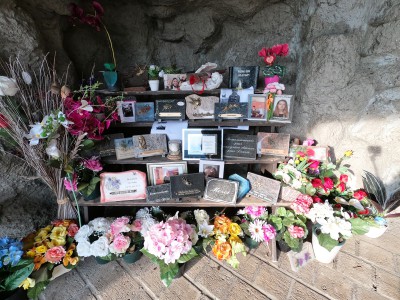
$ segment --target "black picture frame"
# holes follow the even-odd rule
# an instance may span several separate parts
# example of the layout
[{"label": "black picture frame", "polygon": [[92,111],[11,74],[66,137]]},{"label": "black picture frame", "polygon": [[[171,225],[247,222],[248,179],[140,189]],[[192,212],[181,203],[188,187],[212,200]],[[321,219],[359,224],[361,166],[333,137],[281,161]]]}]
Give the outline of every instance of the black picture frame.
[{"label": "black picture frame", "polygon": [[[222,148],[223,140],[223,131],[220,129],[202,129],[200,128],[196,129],[182,129],[182,160],[197,160],[204,159],[223,160],[223,152]],[[213,151],[208,152],[203,150],[205,147],[208,149],[213,149]],[[198,141],[198,145],[194,145],[194,141]],[[210,144],[214,142],[215,144],[215,148]],[[206,146],[205,142],[208,144]]]}]

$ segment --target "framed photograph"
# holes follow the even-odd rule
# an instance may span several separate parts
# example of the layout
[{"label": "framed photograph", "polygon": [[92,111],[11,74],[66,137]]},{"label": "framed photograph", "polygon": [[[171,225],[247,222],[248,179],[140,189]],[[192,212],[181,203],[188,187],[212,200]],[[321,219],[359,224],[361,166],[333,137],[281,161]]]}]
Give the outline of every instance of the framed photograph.
[{"label": "framed photograph", "polygon": [[170,182],[170,177],[185,174],[187,173],[187,162],[172,162],[168,163],[148,163],[147,166],[148,181],[149,185],[157,185],[164,184]]},{"label": "framed photograph", "polygon": [[181,84],[187,80],[187,74],[164,74],[164,78],[163,76],[164,82],[164,89],[167,90],[175,90],[179,91],[180,89]]},{"label": "framed photograph", "polygon": [[236,102],[247,103],[248,101],[248,97],[250,94],[254,94],[254,89],[255,88],[251,87],[250,88],[242,89],[241,90],[231,89],[222,88],[220,92],[220,103],[238,103]]},{"label": "framed photograph", "polygon": [[223,178],[224,174],[224,161],[201,160],[200,160],[199,165],[199,173],[203,172],[204,173],[206,178],[210,177],[217,178]]},{"label": "framed photograph", "polygon": [[273,108],[273,115],[271,119],[270,118],[271,121],[286,122],[290,123],[292,119],[293,109],[294,96],[292,95],[276,95],[274,99]]},{"label": "framed photograph", "polygon": [[258,132],[257,137],[257,155],[271,155],[284,156],[288,156],[289,152],[290,134],[280,133],[274,133]]},{"label": "framed photograph", "polygon": [[154,102],[136,102],[135,109],[135,114],[136,122],[154,121],[155,118],[154,113]]},{"label": "framed photograph", "polygon": [[266,107],[267,95],[261,94],[253,94],[249,95],[249,108],[248,119],[251,120],[265,120],[266,118]]},{"label": "framed photograph", "polygon": [[213,159],[222,160],[223,155],[222,150],[223,137],[222,130],[218,129],[183,129],[182,134],[183,132],[182,146],[183,160]]},{"label": "framed photograph", "polygon": [[124,101],[117,101],[118,113],[122,124],[123,123],[135,122],[135,105],[136,101],[134,100],[128,100]]}]

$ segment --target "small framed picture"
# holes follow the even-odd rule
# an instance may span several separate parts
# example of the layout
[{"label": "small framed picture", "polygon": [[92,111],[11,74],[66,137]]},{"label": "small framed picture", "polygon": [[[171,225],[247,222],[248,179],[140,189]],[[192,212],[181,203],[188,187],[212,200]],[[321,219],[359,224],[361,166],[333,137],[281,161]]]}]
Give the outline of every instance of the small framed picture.
[{"label": "small framed picture", "polygon": [[183,129],[182,145],[183,160],[213,159],[222,160],[222,145],[223,137],[221,129]]},{"label": "small framed picture", "polygon": [[181,175],[187,173],[187,162],[172,162],[170,163],[147,163],[147,169],[148,179],[149,185],[158,185],[168,183],[171,176]]},{"label": "small framed picture", "polygon": [[249,95],[249,112],[248,116],[249,120],[265,120],[266,118],[266,105],[267,95],[261,94],[253,94]]},{"label": "small framed picture", "polygon": [[134,100],[128,100],[124,101],[117,101],[118,113],[122,124],[123,123],[135,122],[135,105],[136,101]]},{"label": "small framed picture", "polygon": [[164,86],[165,90],[175,90],[179,91],[180,89],[181,84],[187,80],[187,74],[164,74],[164,78],[163,76],[164,82]]},{"label": "small framed picture", "polygon": [[223,178],[224,174],[224,161],[203,160],[200,160],[199,165],[199,173],[203,172],[204,173],[206,178],[210,177],[217,178]]},{"label": "small framed picture", "polygon": [[292,113],[293,108],[294,96],[292,95],[277,95],[274,97],[273,110],[273,114],[271,120],[270,118],[271,121],[284,122],[291,122],[293,111]]}]

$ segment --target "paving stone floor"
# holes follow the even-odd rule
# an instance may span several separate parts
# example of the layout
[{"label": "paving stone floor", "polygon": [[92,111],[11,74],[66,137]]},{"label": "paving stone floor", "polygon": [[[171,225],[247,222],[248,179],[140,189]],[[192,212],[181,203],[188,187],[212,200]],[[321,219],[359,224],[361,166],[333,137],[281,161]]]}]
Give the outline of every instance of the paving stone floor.
[{"label": "paving stone floor", "polygon": [[372,239],[361,236],[348,240],[332,264],[324,264],[313,261],[297,273],[292,271],[286,254],[280,255],[277,263],[273,263],[267,247],[263,245],[255,250],[251,250],[246,257],[240,256],[241,265],[238,270],[216,260],[211,253],[189,262],[182,277],[175,279],[169,288],[164,287],[159,278],[159,269],[144,256],[136,264],[126,264],[122,259],[103,265],[97,264],[94,259],[85,259],[78,268],[52,281],[40,298],[44,300],[81,299],[121,300],[160,299],[204,300],[209,299],[299,299],[342,299],[357,300],[400,299],[400,219],[392,219],[386,233],[378,239]]}]

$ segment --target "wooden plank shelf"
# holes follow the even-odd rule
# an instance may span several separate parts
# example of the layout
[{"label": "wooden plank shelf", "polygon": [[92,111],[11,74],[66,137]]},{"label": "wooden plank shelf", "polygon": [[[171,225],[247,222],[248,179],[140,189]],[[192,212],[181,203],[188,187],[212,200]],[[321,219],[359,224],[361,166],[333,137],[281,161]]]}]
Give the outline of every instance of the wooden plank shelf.
[{"label": "wooden plank shelf", "polygon": [[[188,95],[197,93],[192,90],[184,91],[167,90],[151,91],[119,91],[113,92],[106,90],[96,90],[96,93],[99,94],[107,96],[147,96],[168,95]],[[205,90],[203,94],[200,95],[212,95],[219,96],[220,92],[220,89],[216,89],[212,90]]]},{"label": "wooden plank shelf", "polygon": [[[177,161],[178,160],[170,160],[166,157],[148,157],[141,159],[137,159],[133,158],[127,159],[117,160],[115,156],[110,156],[108,157],[102,157],[102,161],[107,164],[121,165],[142,164],[153,163],[176,162],[182,162],[181,160]],[[263,156],[254,160],[238,159],[224,159],[225,164],[276,164],[284,161],[284,157],[268,156]],[[199,164],[199,160],[187,160],[187,164]]]}]

